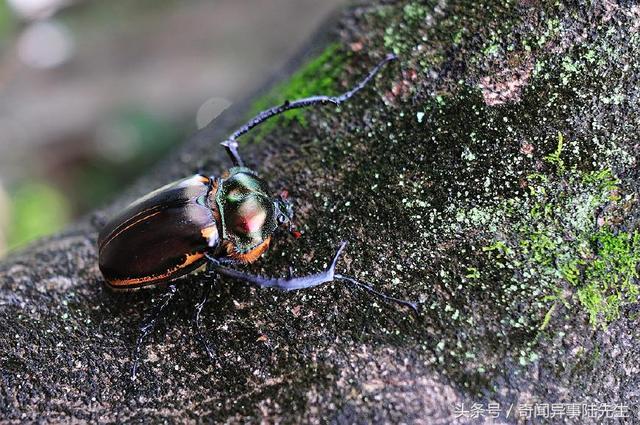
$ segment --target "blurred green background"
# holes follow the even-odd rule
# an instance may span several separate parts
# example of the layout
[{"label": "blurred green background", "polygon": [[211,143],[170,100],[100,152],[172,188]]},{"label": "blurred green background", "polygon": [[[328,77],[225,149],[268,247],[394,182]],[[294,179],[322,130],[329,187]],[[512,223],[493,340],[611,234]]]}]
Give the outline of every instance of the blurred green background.
[{"label": "blurred green background", "polygon": [[72,219],[105,202],[192,132],[205,125],[230,105],[254,92],[276,73],[344,0],[192,0],[188,1],[166,0],[0,0],[0,257],[36,238],[57,231]]}]

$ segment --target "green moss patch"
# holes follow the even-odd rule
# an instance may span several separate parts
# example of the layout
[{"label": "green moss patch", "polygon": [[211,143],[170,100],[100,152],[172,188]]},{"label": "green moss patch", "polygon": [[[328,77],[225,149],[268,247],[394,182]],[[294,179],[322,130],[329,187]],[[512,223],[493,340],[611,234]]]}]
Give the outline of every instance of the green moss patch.
[{"label": "green moss patch", "polygon": [[[310,60],[299,70],[292,75],[286,82],[276,85],[266,94],[254,102],[251,109],[250,116],[256,115],[260,112],[274,106],[281,104],[285,101],[289,101],[316,95],[335,95],[339,93],[340,79],[347,56],[342,52],[339,44],[333,43],[328,46],[318,55]],[[295,120],[303,126],[307,125],[304,109],[290,110],[279,117],[263,123],[257,130],[258,136],[267,134],[282,122],[286,124]]]},{"label": "green moss patch", "polygon": [[[483,250],[499,254],[495,261],[508,263],[515,272],[512,281],[532,280],[543,290],[544,300],[556,302],[564,297],[563,302],[574,301],[586,311],[593,326],[605,325],[619,316],[620,306],[637,301],[638,291],[637,276],[637,266],[640,262],[640,232],[617,229],[614,223],[620,222],[619,207],[625,202],[620,193],[619,182],[608,169],[583,173],[574,168],[567,170],[561,157],[563,138],[560,134],[557,149],[544,158],[557,169],[553,175],[533,174],[527,177],[528,196],[506,202],[504,208],[507,212],[495,224],[502,228],[492,245],[486,246]],[[551,317],[546,314],[540,328],[546,328]]]}]

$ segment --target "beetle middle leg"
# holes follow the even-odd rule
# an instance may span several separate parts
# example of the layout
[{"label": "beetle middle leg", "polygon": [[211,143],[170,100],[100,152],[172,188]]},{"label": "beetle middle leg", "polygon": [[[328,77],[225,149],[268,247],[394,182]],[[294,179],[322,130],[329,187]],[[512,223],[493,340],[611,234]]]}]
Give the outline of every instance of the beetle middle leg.
[{"label": "beetle middle leg", "polygon": [[150,314],[144,319],[139,328],[139,333],[133,355],[133,362],[131,370],[131,380],[135,381],[137,377],[137,371],[139,367],[141,354],[141,349],[147,337],[152,333],[166,308],[177,293],[177,289],[175,285],[171,284],[169,287],[167,292],[163,294],[161,299]]},{"label": "beetle middle leg", "polygon": [[211,263],[213,268],[221,275],[246,282],[264,288],[274,288],[286,291],[296,290],[314,287],[327,282],[336,281],[341,281],[364,290],[386,302],[392,302],[412,309],[415,314],[419,314],[418,304],[414,302],[392,297],[375,290],[370,286],[359,281],[352,277],[335,273],[335,268],[340,255],[346,246],[346,242],[343,242],[338,249],[328,268],[322,272],[315,274],[300,277],[278,278],[272,278],[248,274],[237,270],[226,267],[213,257],[207,256]]},{"label": "beetle middle leg", "polygon": [[206,337],[203,332],[202,327],[201,313],[209,298],[213,286],[214,286],[217,279],[217,275],[214,271],[210,270],[211,265],[209,263],[205,275],[207,280],[203,289],[203,295],[201,301],[196,304],[193,319],[193,327],[196,338],[202,346],[212,362],[215,358],[214,353]]}]

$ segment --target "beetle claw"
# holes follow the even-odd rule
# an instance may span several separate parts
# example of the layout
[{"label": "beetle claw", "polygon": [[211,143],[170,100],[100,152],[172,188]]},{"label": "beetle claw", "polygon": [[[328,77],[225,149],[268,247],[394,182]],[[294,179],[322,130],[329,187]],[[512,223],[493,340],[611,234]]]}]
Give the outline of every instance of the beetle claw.
[{"label": "beetle claw", "polygon": [[328,270],[331,274],[333,279],[333,277],[334,271],[340,256],[347,245],[347,241],[342,241],[336,253]]}]

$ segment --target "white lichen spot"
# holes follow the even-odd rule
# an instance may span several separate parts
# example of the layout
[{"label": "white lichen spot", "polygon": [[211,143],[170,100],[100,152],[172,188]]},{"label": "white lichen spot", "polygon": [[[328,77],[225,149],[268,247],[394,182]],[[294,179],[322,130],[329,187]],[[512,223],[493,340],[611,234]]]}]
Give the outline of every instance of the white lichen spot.
[{"label": "white lichen spot", "polygon": [[462,159],[467,161],[470,162],[474,161],[476,158],[476,156],[466,145],[462,154]]}]

